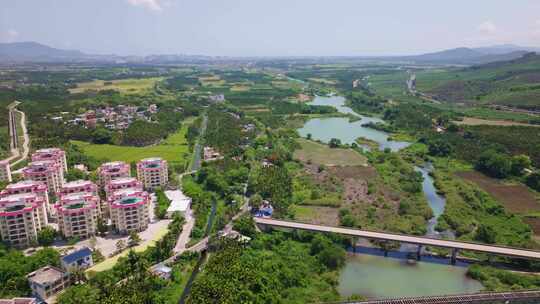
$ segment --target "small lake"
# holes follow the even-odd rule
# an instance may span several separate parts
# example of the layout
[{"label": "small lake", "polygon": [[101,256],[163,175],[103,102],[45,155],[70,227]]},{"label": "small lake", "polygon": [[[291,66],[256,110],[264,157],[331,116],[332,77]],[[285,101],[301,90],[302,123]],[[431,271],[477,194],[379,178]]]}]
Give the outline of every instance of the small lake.
[{"label": "small lake", "polygon": [[389,148],[393,151],[397,151],[411,145],[407,142],[393,141],[388,140],[389,136],[387,133],[362,126],[364,124],[371,122],[385,122],[377,117],[369,117],[357,114],[350,108],[345,105],[345,98],[341,96],[316,96],[314,100],[309,104],[314,105],[334,106],[341,113],[354,115],[362,119],[358,121],[349,122],[349,118],[345,117],[317,118],[308,120],[303,127],[298,130],[300,136],[305,137],[310,133],[313,140],[319,140],[327,144],[333,138],[339,138],[343,144],[351,144],[355,142],[358,137],[363,137],[377,142],[382,150]]}]

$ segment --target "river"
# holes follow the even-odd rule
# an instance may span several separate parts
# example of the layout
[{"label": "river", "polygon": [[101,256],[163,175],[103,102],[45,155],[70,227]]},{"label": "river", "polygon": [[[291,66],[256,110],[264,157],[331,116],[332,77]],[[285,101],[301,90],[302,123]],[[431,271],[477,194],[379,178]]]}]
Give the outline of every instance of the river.
[{"label": "river", "polygon": [[[411,250],[410,246],[402,246],[401,250],[388,253],[388,257],[384,257],[384,252],[378,249],[365,247],[356,247],[356,254],[349,254],[346,265],[340,274],[338,290],[341,295],[346,297],[357,294],[374,298],[400,297],[407,296],[422,296],[473,292],[481,290],[483,286],[477,281],[471,279],[466,276],[467,264],[458,262],[455,266],[450,265],[449,260],[424,256],[422,260],[412,264],[407,263],[407,251]],[[350,114],[360,117],[360,121],[350,122],[348,117],[321,118],[311,119],[298,131],[301,136],[306,137],[310,133],[313,139],[328,143],[331,138],[339,138],[342,143],[351,144],[359,137],[364,137],[378,143],[381,150],[388,148],[395,152],[410,145],[410,142],[389,141],[388,133],[361,126],[368,122],[384,122],[378,118],[359,115],[345,105],[345,98],[338,96],[317,96],[310,105],[328,105],[336,107],[340,113]],[[435,229],[438,217],[444,212],[445,198],[437,194],[433,179],[429,174],[434,168],[428,163],[421,167],[417,166],[415,170],[421,173],[424,179],[422,185],[424,194],[433,212],[434,217],[428,223],[427,236],[439,236]]]}]

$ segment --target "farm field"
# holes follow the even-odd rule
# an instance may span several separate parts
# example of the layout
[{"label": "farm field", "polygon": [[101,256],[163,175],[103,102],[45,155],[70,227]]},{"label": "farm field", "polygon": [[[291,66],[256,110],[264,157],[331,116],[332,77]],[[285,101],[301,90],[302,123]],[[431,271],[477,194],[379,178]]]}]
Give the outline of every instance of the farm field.
[{"label": "farm field", "polygon": [[453,122],[459,125],[469,125],[473,126],[480,125],[485,125],[506,126],[527,126],[540,127],[540,125],[536,125],[512,121],[502,120],[491,120],[469,117],[464,117],[462,121],[455,121]]},{"label": "farm field", "polygon": [[113,160],[120,160],[128,163],[149,157],[161,157],[165,159],[171,164],[182,164],[189,159],[189,150],[185,136],[189,125],[189,123],[184,123],[180,130],[169,137],[158,145],[143,147],[121,146],[105,144],[94,144],[81,141],[71,141],[76,145],[82,149],[84,153],[92,157],[99,159],[107,158]]},{"label": "farm field", "polygon": [[326,145],[303,139],[298,139],[297,142],[303,147],[299,150],[295,151],[294,156],[304,162],[310,160],[316,164],[334,166],[351,166],[366,165],[367,161],[366,158],[355,151],[351,149],[336,149],[330,148]]},{"label": "farm field", "polygon": [[513,213],[522,214],[534,213],[535,212],[540,212],[540,203],[533,193],[526,187],[522,185],[506,185],[495,179],[486,176],[476,171],[462,171],[455,174],[464,179],[477,185],[504,205],[507,210]]},{"label": "farm field", "polygon": [[90,82],[86,82],[77,84],[77,88],[69,89],[70,93],[74,94],[77,93],[81,93],[87,91],[115,90],[127,94],[137,94],[149,91],[153,88],[156,82],[163,80],[163,77],[155,77],[153,78],[131,79],[112,80],[112,81],[95,80]]}]

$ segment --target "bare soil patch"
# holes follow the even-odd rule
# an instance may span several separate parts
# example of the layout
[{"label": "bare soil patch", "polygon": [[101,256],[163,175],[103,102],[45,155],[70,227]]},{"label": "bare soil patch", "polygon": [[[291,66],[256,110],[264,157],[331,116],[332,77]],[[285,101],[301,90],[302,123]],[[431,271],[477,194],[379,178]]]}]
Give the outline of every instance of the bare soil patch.
[{"label": "bare soil patch", "polygon": [[476,171],[463,171],[461,172],[457,172],[456,175],[468,181],[473,182],[500,202],[502,203],[507,210],[513,213],[523,214],[540,211],[540,203],[535,195],[526,187],[522,185],[506,185],[496,179],[488,177]]}]

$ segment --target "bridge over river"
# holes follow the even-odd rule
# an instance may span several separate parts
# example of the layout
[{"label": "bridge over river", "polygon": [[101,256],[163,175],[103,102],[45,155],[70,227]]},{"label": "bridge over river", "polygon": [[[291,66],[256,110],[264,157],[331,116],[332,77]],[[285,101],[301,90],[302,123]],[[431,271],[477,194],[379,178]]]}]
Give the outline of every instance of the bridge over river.
[{"label": "bridge over river", "polygon": [[391,241],[418,245],[420,251],[422,246],[432,246],[452,249],[452,263],[455,263],[458,250],[465,250],[512,257],[535,260],[540,260],[540,252],[531,250],[491,245],[451,240],[444,240],[425,237],[379,232],[340,227],[325,226],[319,225],[263,218],[254,218],[256,224],[262,227],[276,227],[305,230],[319,232],[333,233],[376,240]]}]

